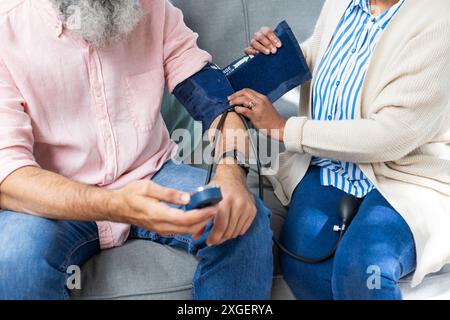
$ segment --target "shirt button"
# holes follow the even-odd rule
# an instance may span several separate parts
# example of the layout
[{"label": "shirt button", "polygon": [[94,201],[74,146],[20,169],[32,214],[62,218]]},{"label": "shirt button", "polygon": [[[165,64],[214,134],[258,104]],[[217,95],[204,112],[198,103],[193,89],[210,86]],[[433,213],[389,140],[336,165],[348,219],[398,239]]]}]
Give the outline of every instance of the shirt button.
[{"label": "shirt button", "polygon": [[350,51],[353,53],[357,52],[356,51],[356,49],[354,48]]},{"label": "shirt button", "polygon": [[372,23],[374,23],[376,22],[376,18],[372,18],[371,22],[372,20]]},{"label": "shirt button", "polygon": [[333,118],[330,114],[328,117],[328,121],[329,119],[331,121]]},{"label": "shirt button", "polygon": [[340,85],[340,81],[336,81],[336,86],[339,86]]}]

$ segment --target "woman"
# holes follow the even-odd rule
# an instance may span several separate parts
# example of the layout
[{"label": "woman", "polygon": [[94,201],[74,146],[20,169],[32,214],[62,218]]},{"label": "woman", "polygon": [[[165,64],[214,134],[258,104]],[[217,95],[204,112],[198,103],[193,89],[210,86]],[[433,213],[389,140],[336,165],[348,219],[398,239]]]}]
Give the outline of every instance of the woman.
[{"label": "woman", "polygon": [[[450,261],[450,105],[450,2],[446,0],[427,1],[417,0],[327,0],[313,35],[302,47],[313,76],[311,83],[302,87],[300,116],[284,120],[265,96],[247,89],[230,96],[230,105],[241,105],[235,111],[248,117],[257,128],[269,130],[268,134],[283,141],[288,151],[279,156],[279,171],[270,179],[280,200],[290,208],[281,241],[293,253],[312,258],[322,257],[336,243],[338,236],[332,227],[339,224],[338,206],[343,196],[350,194],[362,201],[357,214],[342,240],[333,258],[318,264],[310,264],[297,261],[286,255],[282,255],[282,268],[285,278],[298,299],[402,299],[398,281],[414,271],[413,286],[418,285],[428,273],[435,272]],[[269,28],[262,28],[255,36],[246,54],[275,54],[283,45]]]}]

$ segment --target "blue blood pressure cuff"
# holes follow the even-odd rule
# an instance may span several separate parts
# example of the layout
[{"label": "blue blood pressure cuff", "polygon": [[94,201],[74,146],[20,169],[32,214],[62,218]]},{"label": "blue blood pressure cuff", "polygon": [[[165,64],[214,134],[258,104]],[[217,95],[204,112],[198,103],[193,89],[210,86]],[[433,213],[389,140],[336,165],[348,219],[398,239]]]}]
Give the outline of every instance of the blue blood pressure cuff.
[{"label": "blue blood pressure cuff", "polygon": [[275,102],[289,91],[299,86],[312,78],[300,46],[287,22],[283,21],[274,31],[283,44],[275,55],[266,55],[260,54],[253,56],[246,56],[237,60],[223,70],[214,65],[208,65],[200,71],[177,86],[173,93],[184,106],[195,120],[202,121],[204,130],[209,129],[213,121],[221,114],[229,109],[228,97],[235,92],[245,88],[250,88],[268,97],[271,102]]},{"label": "blue blood pressure cuff", "polygon": [[200,71],[180,84],[174,89],[173,93],[180,103],[184,106],[194,119],[203,123],[203,130],[205,131],[209,129],[216,118],[225,111],[230,108],[227,98],[235,92],[222,70],[215,65],[209,64]]},{"label": "blue blood pressure cuff", "polygon": [[284,95],[291,90],[312,79],[312,77],[300,46],[287,22],[283,20],[274,31],[277,36],[282,42],[282,46],[275,55],[266,55],[260,54],[253,56],[246,56],[236,61],[223,70],[235,92],[246,88],[250,88],[268,97],[271,102],[275,102]]}]

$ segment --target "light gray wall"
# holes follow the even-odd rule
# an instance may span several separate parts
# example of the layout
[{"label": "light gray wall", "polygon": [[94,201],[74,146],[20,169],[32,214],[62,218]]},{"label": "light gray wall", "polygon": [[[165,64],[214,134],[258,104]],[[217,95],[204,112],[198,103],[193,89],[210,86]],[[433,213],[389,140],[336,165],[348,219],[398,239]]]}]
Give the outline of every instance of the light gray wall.
[{"label": "light gray wall", "polygon": [[312,34],[313,29],[323,4],[325,0],[172,0],[172,3],[183,11],[187,25],[200,34],[199,45],[213,55],[215,63],[223,67],[242,55],[243,49],[247,47],[254,33],[262,26],[268,26],[274,29],[278,23],[285,19],[290,24],[299,41],[303,41]]}]

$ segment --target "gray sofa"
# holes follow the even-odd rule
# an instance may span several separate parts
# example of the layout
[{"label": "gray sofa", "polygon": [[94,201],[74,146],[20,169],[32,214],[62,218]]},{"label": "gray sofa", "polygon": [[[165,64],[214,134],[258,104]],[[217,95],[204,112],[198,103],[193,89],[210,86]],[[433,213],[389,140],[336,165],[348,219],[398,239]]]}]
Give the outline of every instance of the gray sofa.
[{"label": "gray sofa", "polygon": [[[195,258],[179,250],[142,240],[132,240],[122,247],[101,252],[85,264],[82,270],[82,290],[72,292],[73,299],[191,299],[191,281],[196,265]],[[264,25],[273,27],[282,20],[286,19],[293,29],[299,40],[304,40],[311,34],[324,0],[172,0],[174,4],[183,10],[186,22],[191,28],[200,34],[199,45],[213,54],[216,64],[224,66],[242,54],[242,50],[249,42],[254,32]],[[440,273],[429,277],[423,284],[414,290],[410,288],[408,279],[402,280],[402,288],[406,299],[425,299],[432,298],[450,299],[450,267]],[[163,112],[168,115],[166,121],[170,131],[180,126],[192,128],[193,122],[188,116],[174,119],[169,115],[184,114],[182,108],[167,94]],[[270,185],[266,182],[266,203],[273,213],[272,225],[275,235],[279,235],[285,217],[286,211],[273,194]],[[278,259],[276,257],[273,293],[273,299],[292,299],[293,295],[279,273]],[[276,105],[285,117],[293,116],[297,113],[298,90],[291,93]],[[252,174],[249,178],[249,186],[254,189],[258,183]]]}]

